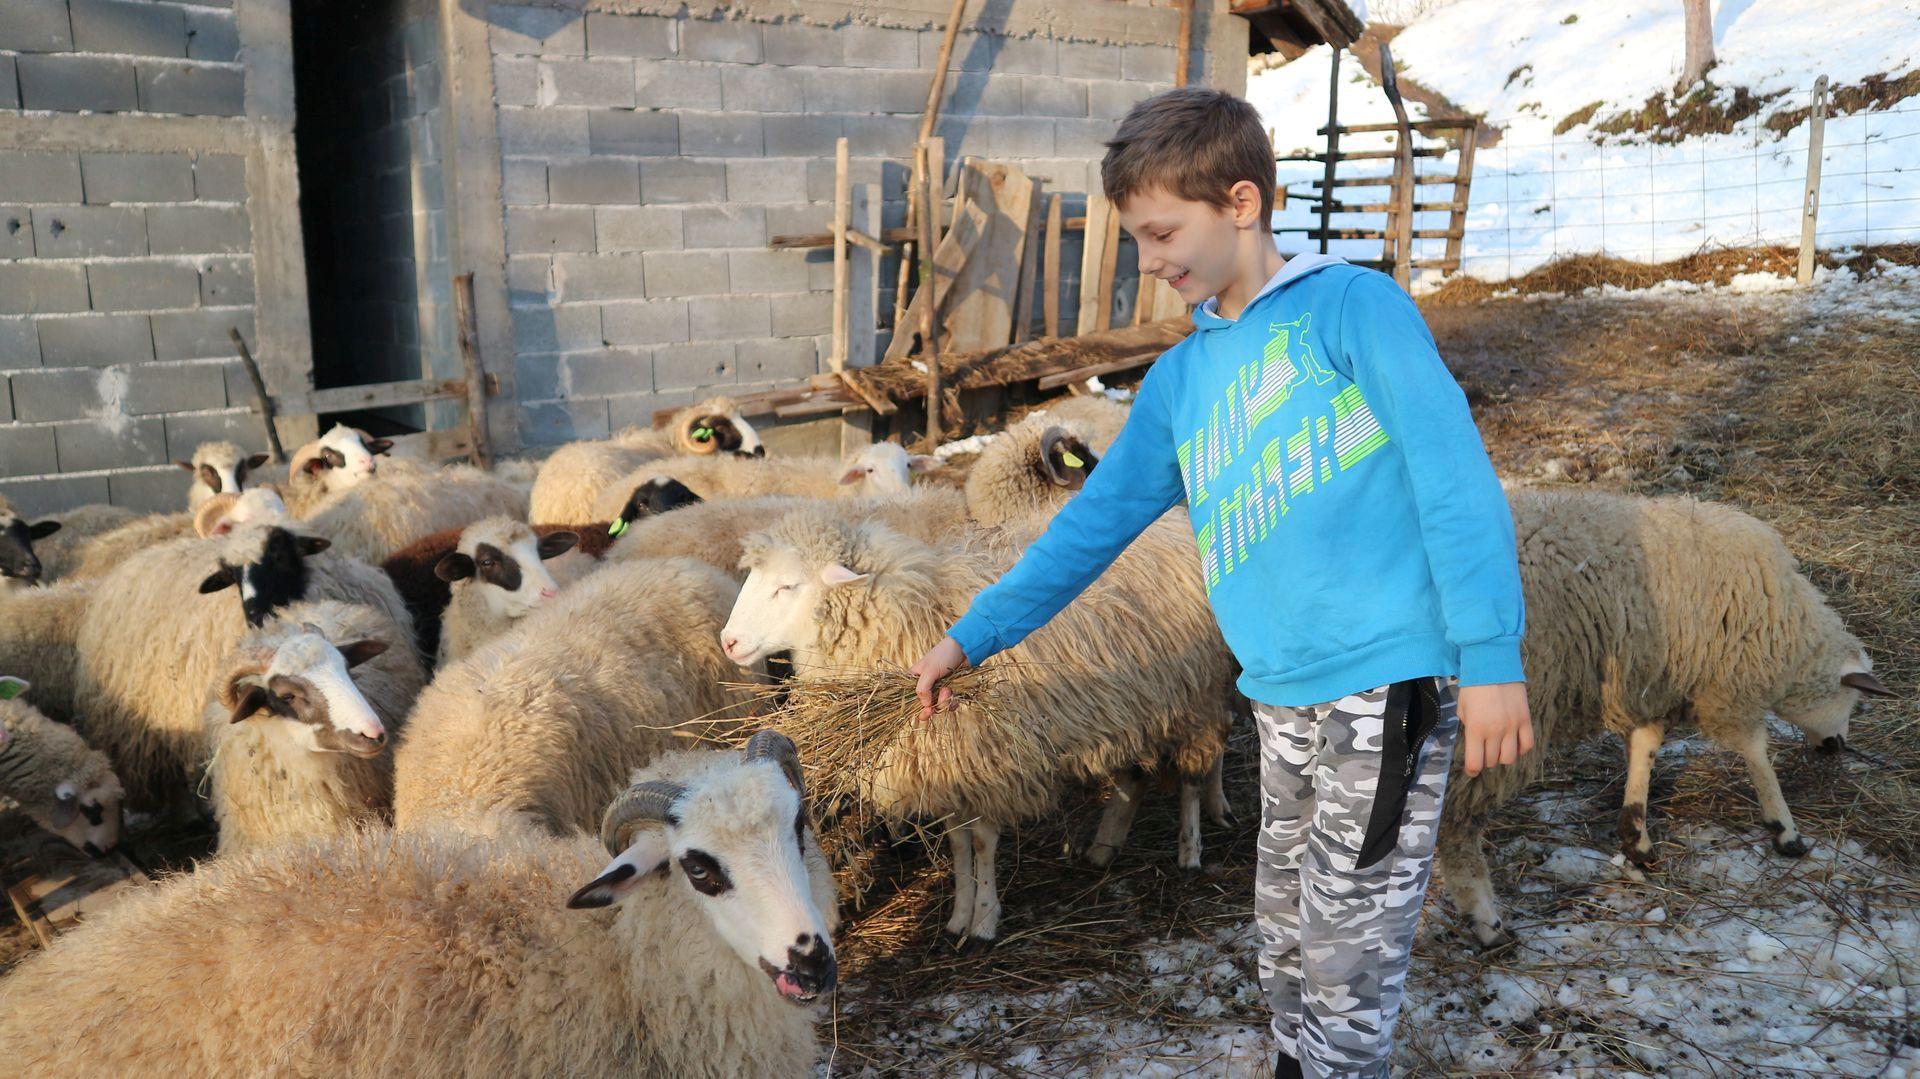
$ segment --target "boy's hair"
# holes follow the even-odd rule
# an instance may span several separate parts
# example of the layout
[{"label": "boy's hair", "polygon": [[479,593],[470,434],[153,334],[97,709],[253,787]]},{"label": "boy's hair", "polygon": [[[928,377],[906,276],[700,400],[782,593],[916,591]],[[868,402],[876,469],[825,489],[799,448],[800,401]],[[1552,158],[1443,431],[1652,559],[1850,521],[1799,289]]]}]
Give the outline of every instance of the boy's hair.
[{"label": "boy's hair", "polygon": [[1251,103],[1225,92],[1191,85],[1158,94],[1133,106],[1110,141],[1101,166],[1104,195],[1118,207],[1134,194],[1157,187],[1181,198],[1230,210],[1229,189],[1242,180],[1254,183],[1260,192],[1263,217],[1272,215],[1276,170],[1271,140]]}]

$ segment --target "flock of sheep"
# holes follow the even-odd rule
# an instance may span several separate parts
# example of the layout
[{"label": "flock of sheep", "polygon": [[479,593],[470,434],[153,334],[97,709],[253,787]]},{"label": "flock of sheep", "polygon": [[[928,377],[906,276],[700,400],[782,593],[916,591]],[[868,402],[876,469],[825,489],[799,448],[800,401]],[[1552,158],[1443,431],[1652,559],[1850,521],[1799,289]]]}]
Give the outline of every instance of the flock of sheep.
[{"label": "flock of sheep", "polygon": [[[683,409],[667,427],[562,447],[535,470],[435,468],[391,456],[389,443],[340,426],[295,453],[285,476],[261,483],[265,459],[216,442],[195,453],[187,513],[144,517],[102,506],[29,522],[0,503],[0,788],[41,827],[94,854],[119,842],[122,808],[218,823],[217,855],[106,910],[0,980],[0,1043],[35,1072],[120,1065],[218,1072],[810,1074],[816,1055],[813,1002],[835,985],[835,884],[807,817],[803,771],[792,741],[769,729],[723,750],[755,727],[775,659],[796,684],[915,660],[1081,486],[1127,418],[1123,405],[1077,397],[1013,426],[980,454],[962,488],[913,481],[936,462],[880,442],[850,461],[775,457],[724,398]],[[1452,778],[1438,854],[1444,883],[1478,941],[1504,936],[1480,842],[1488,814],[1539,777],[1545,749],[1611,730],[1629,749],[1621,834],[1628,857],[1648,860],[1647,775],[1664,731],[1686,721],[1746,757],[1777,850],[1805,852],[1767,755],[1767,713],[1837,750],[1861,694],[1885,694],[1867,657],[1770,528],[1723,505],[1518,487],[1509,491],[1529,614],[1526,661],[1540,751],[1514,767]],[[1181,867],[1201,865],[1201,815],[1229,819],[1220,762],[1237,715],[1236,667],[1210,615],[1184,510],[1154,524],[1064,613],[1004,656],[993,722],[968,706],[871,747],[854,787],[885,820],[939,822],[951,840],[955,900],[947,931],[976,948],[1000,935],[995,855],[1001,829],[1048,814],[1075,788],[1110,784],[1114,792],[1081,856],[1108,865],[1156,771],[1179,781]]]}]

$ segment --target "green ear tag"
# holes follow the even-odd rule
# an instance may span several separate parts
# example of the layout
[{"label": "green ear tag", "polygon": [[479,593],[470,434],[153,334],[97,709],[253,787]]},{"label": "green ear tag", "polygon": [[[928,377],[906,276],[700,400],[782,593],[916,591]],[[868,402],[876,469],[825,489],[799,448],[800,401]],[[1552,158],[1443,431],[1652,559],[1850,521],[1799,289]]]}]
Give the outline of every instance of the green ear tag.
[{"label": "green ear tag", "polygon": [[707,427],[697,427],[691,432],[696,441],[704,442],[710,440],[714,434],[714,429]]},{"label": "green ear tag", "polygon": [[628,521],[623,517],[618,517],[609,526],[608,531],[610,537],[618,537],[624,534],[628,529]]},{"label": "green ear tag", "polygon": [[0,677],[0,700],[11,700],[23,694],[29,687],[29,682],[13,677]]},{"label": "green ear tag", "polygon": [[1085,464],[1084,460],[1070,451],[1062,450],[1062,460],[1068,467],[1075,468],[1081,468]]}]

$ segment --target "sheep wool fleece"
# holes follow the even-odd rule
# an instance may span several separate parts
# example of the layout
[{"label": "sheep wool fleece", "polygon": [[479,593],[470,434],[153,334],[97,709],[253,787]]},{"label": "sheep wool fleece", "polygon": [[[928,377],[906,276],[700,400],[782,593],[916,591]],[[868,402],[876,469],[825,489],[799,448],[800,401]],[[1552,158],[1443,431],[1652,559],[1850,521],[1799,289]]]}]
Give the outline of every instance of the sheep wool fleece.
[{"label": "sheep wool fleece", "polygon": [[1415,932],[1426,892],[1453,750],[1459,733],[1452,678],[1417,678],[1349,695],[1334,701],[1299,708],[1254,705],[1261,747],[1262,810],[1254,910],[1261,939],[1258,973],[1273,1014],[1272,1029],[1281,1049],[1298,1060],[1304,1076],[1373,1079],[1385,1076]]}]

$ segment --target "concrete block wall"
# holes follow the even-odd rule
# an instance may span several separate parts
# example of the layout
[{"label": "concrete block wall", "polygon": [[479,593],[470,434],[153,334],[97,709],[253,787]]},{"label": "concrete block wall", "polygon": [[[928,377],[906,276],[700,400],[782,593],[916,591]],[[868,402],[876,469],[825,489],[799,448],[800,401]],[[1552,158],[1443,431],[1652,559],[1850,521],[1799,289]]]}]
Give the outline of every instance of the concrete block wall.
[{"label": "concrete block wall", "polygon": [[[496,5],[488,13],[502,170],[508,285],[523,444],[549,445],[648,422],[654,410],[716,392],[748,392],[819,372],[831,345],[831,251],[770,251],[771,236],[826,231],[832,218],[835,140],[849,138],[854,183],[878,184],[887,228],[904,223],[907,172],[941,38],[938,24],[904,9],[896,25],[870,25],[813,3],[806,19],[755,15],[750,6],[723,11],[598,11],[590,8]],[[1067,216],[1080,213],[1106,138],[1133,102],[1174,85],[1174,36],[1085,41],[1028,32],[962,32],[954,49],[939,128],[951,164],[967,154],[1016,163],[1065,195]],[[890,322],[896,266],[882,266],[881,318]],[[1071,238],[1062,271],[1078,277],[1079,243]],[[1068,280],[1062,308],[1071,324],[1076,284]],[[1121,9],[1109,0],[1084,0],[1068,8]]]},{"label": "concrete block wall", "polygon": [[244,78],[233,0],[205,0],[191,4],[140,0],[0,0],[0,108],[97,113],[148,113],[203,116],[238,116],[244,113]]}]

